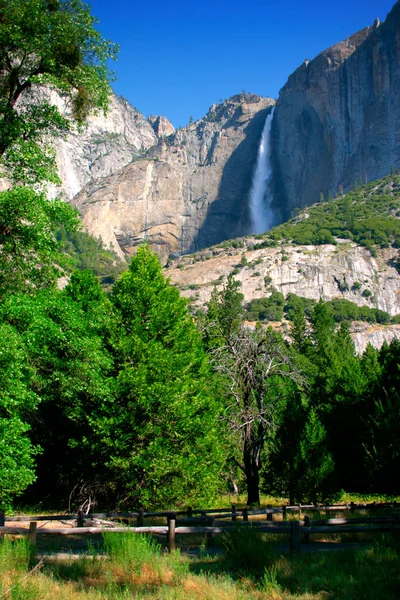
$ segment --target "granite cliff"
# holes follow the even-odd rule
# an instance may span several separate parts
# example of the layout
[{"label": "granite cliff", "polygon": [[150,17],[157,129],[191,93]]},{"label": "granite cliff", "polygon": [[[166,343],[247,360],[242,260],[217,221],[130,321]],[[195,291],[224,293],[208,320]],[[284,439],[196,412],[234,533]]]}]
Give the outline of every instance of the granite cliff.
[{"label": "granite cliff", "polygon": [[[158,138],[152,126],[138,110],[134,108],[125,100],[112,94],[107,113],[92,114],[84,126],[80,130],[73,126],[70,133],[64,138],[59,138],[56,142],[57,161],[60,177],[62,182],[61,193],[66,200],[70,200],[89,182],[96,178],[106,177],[120,170],[127,164],[138,157],[149,148],[157,143]],[[69,111],[62,98],[53,92],[51,96],[51,101],[59,106],[61,112]],[[53,188],[52,195],[60,193],[60,189]]]},{"label": "granite cliff", "polygon": [[[83,191],[72,202],[81,211],[87,230],[115,248],[121,256],[131,254],[138,242],[145,238],[164,260],[168,255],[192,252],[226,239],[250,233],[248,195],[262,128],[273,101],[248,94],[241,94],[212,107],[204,118],[178,131],[163,117],[150,117],[147,121],[138,113],[115,113],[112,126],[101,133],[88,131],[82,142],[74,139],[66,160],[59,163],[69,198],[87,183]],[[323,52],[311,61],[305,61],[289,78],[279,95],[272,125],[273,206],[276,213],[275,222],[282,222],[292,214],[293,209],[319,201],[322,194],[327,197],[352,188],[355,182],[368,181],[384,176],[400,164],[400,2],[397,2],[384,23],[375,23]],[[126,117],[132,127],[122,125]]]},{"label": "granite cliff", "polygon": [[158,135],[163,134],[146,154],[134,157],[132,162],[116,173],[90,182],[71,202],[81,212],[85,226],[91,234],[102,239],[107,246],[112,245],[121,256],[132,254],[141,240],[147,240],[164,261],[171,254],[179,255],[211,245],[228,238],[249,233],[250,219],[247,199],[260,137],[266,116],[274,104],[273,100],[249,94],[241,94],[211,108],[205,117],[169,135],[165,122],[152,118],[151,122]]},{"label": "granite cliff", "polygon": [[[258,240],[251,237],[223,244],[171,262],[164,272],[189,301],[194,310],[203,309],[208,302],[215,286],[221,290],[229,274],[233,273],[240,286],[239,290],[244,296],[244,305],[253,300],[270,296],[273,290],[278,290],[286,297],[291,294],[315,300],[346,299],[357,305],[380,309],[392,316],[400,314],[400,274],[393,265],[393,258],[397,258],[398,250],[391,248],[378,250],[375,257],[371,255],[370,251],[347,240],[339,240],[337,245],[308,246],[281,244],[274,248],[252,249]],[[384,342],[400,336],[400,325],[382,325],[357,322],[352,326],[352,336],[358,352],[363,352],[368,342],[379,348]],[[287,332],[288,323],[274,325]]]},{"label": "granite cliff", "polygon": [[280,220],[285,220],[295,208],[320,201],[320,194],[335,196],[339,189],[347,190],[353,187],[355,182],[366,182],[386,175],[394,167],[400,167],[400,1],[396,3],[383,24],[378,22],[323,52],[311,61],[306,60],[290,77],[280,93],[277,101],[273,125],[274,204]]}]

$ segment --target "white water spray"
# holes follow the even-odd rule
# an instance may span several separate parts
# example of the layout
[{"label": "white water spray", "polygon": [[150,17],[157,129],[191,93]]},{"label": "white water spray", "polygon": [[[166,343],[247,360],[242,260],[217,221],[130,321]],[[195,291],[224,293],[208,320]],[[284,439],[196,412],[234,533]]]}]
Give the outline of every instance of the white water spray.
[{"label": "white water spray", "polygon": [[273,223],[272,212],[270,206],[271,201],[270,182],[272,171],[270,159],[270,134],[275,106],[266,118],[262,134],[258,151],[256,167],[253,176],[252,185],[250,191],[250,201],[251,231],[256,234],[263,233],[272,227]]}]

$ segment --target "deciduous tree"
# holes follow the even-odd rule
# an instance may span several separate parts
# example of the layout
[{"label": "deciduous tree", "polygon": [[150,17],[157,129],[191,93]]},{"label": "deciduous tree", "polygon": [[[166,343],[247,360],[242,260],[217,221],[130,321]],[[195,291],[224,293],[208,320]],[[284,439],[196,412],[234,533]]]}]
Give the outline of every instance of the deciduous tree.
[{"label": "deciduous tree", "polygon": [[281,337],[270,329],[257,329],[253,331],[240,323],[240,299],[231,279],[221,292],[215,292],[211,301],[206,332],[209,351],[214,368],[221,376],[225,384],[225,409],[223,419],[229,429],[239,437],[241,446],[242,460],[239,464],[245,476],[248,496],[247,504],[259,504],[260,500],[259,491],[262,450],[267,436],[274,430],[277,417],[284,401],[294,386],[301,383],[301,378],[291,359]]}]

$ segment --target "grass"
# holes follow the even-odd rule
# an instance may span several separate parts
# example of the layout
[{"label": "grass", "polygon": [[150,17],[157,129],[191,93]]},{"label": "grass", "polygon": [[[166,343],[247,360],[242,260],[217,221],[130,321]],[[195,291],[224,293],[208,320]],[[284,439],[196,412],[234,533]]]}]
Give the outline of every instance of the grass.
[{"label": "grass", "polygon": [[156,542],[144,535],[106,533],[103,537],[109,557],[99,561],[93,552],[79,559],[49,564],[29,575],[31,553],[29,545],[25,540],[11,541],[7,539],[0,542],[0,596],[14,600],[120,600],[135,599],[158,600],[260,600],[264,599],[285,600],[397,600],[400,596],[400,557],[398,549],[390,537],[382,538],[367,549],[294,555],[279,555],[274,544],[266,542],[263,536],[250,530],[224,536],[223,544],[226,552],[219,556],[209,556],[204,553],[194,560],[177,552],[165,554]]}]

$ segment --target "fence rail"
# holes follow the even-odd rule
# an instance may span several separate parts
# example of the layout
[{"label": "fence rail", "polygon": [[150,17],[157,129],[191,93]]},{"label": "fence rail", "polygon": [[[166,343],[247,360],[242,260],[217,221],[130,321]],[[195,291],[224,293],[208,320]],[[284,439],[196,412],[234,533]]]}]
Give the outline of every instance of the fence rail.
[{"label": "fence rail", "polygon": [[[352,513],[356,510],[367,510],[386,509],[390,508],[395,510],[400,508],[400,503],[396,502],[386,503],[352,503],[339,505],[313,505],[307,504],[272,506],[257,509],[239,508],[234,504],[230,507],[226,508],[210,509],[194,509],[189,507],[185,510],[173,511],[147,512],[141,509],[131,512],[114,512],[92,513],[84,514],[81,510],[77,514],[49,515],[35,516],[34,521],[55,521],[105,519],[115,520],[128,520],[165,517],[178,516],[193,518],[197,515],[202,518],[214,515],[219,518],[229,518],[233,520],[239,517],[265,515],[281,514],[285,517],[290,512],[296,513],[307,512],[328,512],[332,511],[336,512],[349,511]],[[21,516],[7,516],[0,512],[0,527],[5,521],[10,522],[26,521],[34,519],[33,517]]]},{"label": "fence rail", "polygon": [[[211,545],[215,535],[237,531],[246,527],[251,527],[258,532],[268,534],[290,534],[290,548],[292,552],[299,552],[301,542],[308,543],[312,534],[375,533],[383,533],[390,532],[397,535],[400,530],[400,513],[394,513],[389,517],[373,517],[342,519],[312,520],[308,517],[301,520],[267,522],[253,522],[245,521],[239,524],[215,523],[215,517],[208,517],[208,525],[188,526],[178,526],[175,513],[168,513],[168,526],[113,527],[106,532],[117,533],[123,532],[162,535],[166,536],[169,550],[176,549],[176,535],[207,535],[208,544]],[[0,526],[0,535],[8,534],[13,535],[28,535],[32,544],[36,544],[37,536],[56,535],[64,535],[101,534],[105,531],[104,527],[98,527],[38,528],[36,517],[34,521],[30,521],[29,529],[12,526]]]}]

